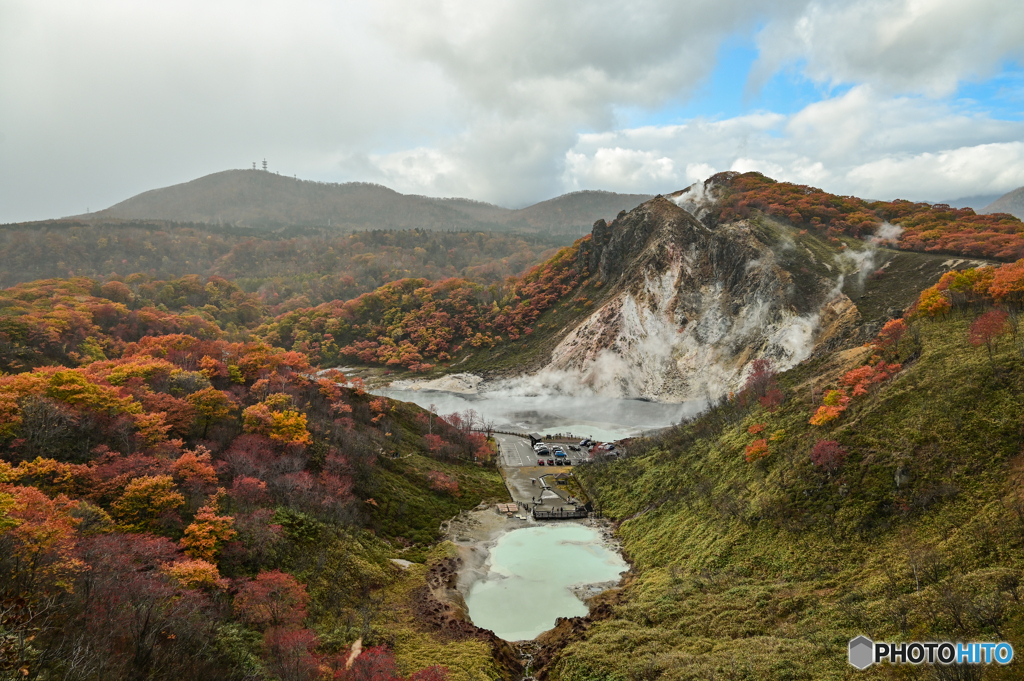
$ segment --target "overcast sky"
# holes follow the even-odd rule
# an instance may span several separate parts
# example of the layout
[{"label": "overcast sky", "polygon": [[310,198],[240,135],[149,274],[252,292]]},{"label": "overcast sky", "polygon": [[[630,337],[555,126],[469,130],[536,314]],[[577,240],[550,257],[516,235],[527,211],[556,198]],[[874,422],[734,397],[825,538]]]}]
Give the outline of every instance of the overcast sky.
[{"label": "overcast sky", "polygon": [[578,2],[551,0],[376,0],[370,3],[305,0],[159,0],[0,0],[0,222],[51,218],[104,208],[139,192],[267,159],[271,170],[306,179],[377,182],[407,193],[467,197],[516,208],[579,188],[655,193],[675,190],[722,170],[758,170],[773,177],[869,198],[935,200],[1005,192],[1024,184],[1024,4],[1016,0],[883,0],[828,2],[729,0],[589,0]]}]

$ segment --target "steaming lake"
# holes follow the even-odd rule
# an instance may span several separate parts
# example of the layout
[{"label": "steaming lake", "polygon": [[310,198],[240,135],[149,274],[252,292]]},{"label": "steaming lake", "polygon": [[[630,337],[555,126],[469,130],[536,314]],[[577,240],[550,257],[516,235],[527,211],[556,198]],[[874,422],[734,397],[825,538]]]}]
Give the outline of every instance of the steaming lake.
[{"label": "steaming lake", "polygon": [[435,413],[446,414],[473,409],[484,419],[494,423],[495,428],[546,434],[565,433],[591,437],[599,441],[617,440],[673,425],[701,410],[705,402],[663,403],[642,400],[605,397],[596,395],[578,396],[553,393],[528,394],[512,389],[466,393],[458,393],[439,390],[386,388],[373,392],[398,400],[411,402],[425,408],[434,403]]},{"label": "steaming lake", "polygon": [[488,577],[473,584],[466,599],[469,616],[477,626],[494,631],[498,637],[510,641],[531,639],[554,626],[557,617],[585,616],[588,611],[587,606],[569,590],[570,586],[616,581],[628,566],[619,554],[607,547],[596,529],[575,523],[555,523],[514,530],[502,536],[491,550]]}]

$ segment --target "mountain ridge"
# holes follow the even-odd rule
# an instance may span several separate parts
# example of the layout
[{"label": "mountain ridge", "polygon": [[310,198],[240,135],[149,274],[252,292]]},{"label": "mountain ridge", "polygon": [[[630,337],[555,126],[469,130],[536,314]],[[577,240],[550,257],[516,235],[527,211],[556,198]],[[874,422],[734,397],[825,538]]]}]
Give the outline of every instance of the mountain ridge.
[{"label": "mountain ridge", "polygon": [[146,191],[100,211],[73,217],[86,220],[128,219],[133,220],[156,219],[178,222],[211,223],[253,227],[292,225],[314,225],[356,230],[375,229],[406,229],[508,231],[578,231],[602,217],[610,217],[622,209],[629,209],[651,196],[640,194],[622,194],[593,190],[572,192],[519,209],[511,209],[484,202],[455,197],[441,198],[402,194],[383,185],[365,182],[329,183],[301,180],[259,170],[225,170],[178,184]]},{"label": "mountain ridge", "polygon": [[999,197],[981,209],[980,212],[985,213],[1007,213],[1019,218],[1024,219],[1024,187],[1020,187]]}]

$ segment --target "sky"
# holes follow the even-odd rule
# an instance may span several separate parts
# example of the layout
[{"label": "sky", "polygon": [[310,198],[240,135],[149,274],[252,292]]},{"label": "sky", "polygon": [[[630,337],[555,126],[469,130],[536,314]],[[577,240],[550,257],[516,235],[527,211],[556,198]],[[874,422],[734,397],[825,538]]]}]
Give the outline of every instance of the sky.
[{"label": "sky", "polygon": [[465,197],[516,208],[582,188],[644,193],[669,193],[724,170],[759,171],[772,177],[872,199],[942,200],[1003,193],[1024,185],[1024,4],[1016,0],[774,0],[585,0],[440,0],[355,2],[242,0],[0,0],[0,223],[53,218],[104,208],[143,191],[266,160],[270,170],[311,180],[377,182],[404,193]]}]

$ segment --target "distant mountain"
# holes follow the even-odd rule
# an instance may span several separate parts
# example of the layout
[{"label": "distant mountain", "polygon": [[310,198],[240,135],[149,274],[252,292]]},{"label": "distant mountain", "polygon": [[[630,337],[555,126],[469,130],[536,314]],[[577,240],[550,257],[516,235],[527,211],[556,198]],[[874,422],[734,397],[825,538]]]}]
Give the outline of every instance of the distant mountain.
[{"label": "distant mountain", "polygon": [[983,212],[983,208],[997,199],[999,195],[993,194],[988,195],[978,195],[949,200],[940,201],[935,203],[946,204],[954,208],[971,208],[979,213]]},{"label": "distant mountain", "polygon": [[597,219],[610,218],[649,199],[650,195],[630,195],[599,191],[574,192],[523,209],[513,210],[482,202],[456,198],[442,199],[402,194],[381,185],[362,183],[334,184],[300,180],[264,171],[245,169],[219,172],[185,183],[145,192],[98,212],[79,217],[95,221],[115,219],[210,223],[252,227],[270,227],[296,225],[335,226],[346,229],[363,229],[500,230],[575,232],[589,228]]},{"label": "distant mountain", "polygon": [[982,208],[979,212],[984,213],[1008,213],[1024,220],[1024,187],[1020,187],[996,199],[992,202]]}]

